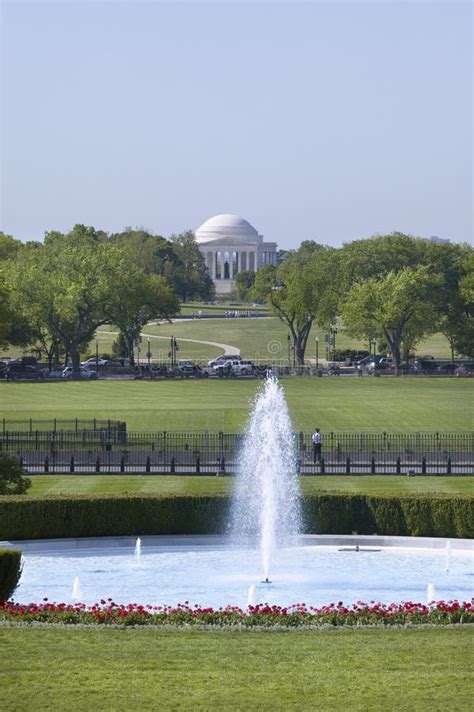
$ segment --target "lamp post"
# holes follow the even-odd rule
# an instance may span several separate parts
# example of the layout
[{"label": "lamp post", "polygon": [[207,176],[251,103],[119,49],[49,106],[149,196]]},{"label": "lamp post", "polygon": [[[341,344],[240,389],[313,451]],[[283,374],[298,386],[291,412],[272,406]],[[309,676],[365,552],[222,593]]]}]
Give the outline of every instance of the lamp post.
[{"label": "lamp post", "polygon": [[151,358],[152,356],[150,342],[150,337],[147,337],[147,352],[146,356],[147,356],[148,368],[150,371],[151,367]]},{"label": "lamp post", "polygon": [[96,369],[96,374],[98,378],[99,372],[99,363],[98,365],[99,357],[99,342],[97,338],[95,343],[96,349],[95,353]]},{"label": "lamp post", "polygon": [[319,338],[317,335],[315,338],[316,357],[316,368],[318,368],[319,362]]},{"label": "lamp post", "polygon": [[377,343],[375,338],[374,338],[370,340],[370,346],[373,347],[373,354],[375,360],[376,352],[376,343]]},{"label": "lamp post", "polygon": [[171,360],[171,367],[176,367],[176,355],[179,348],[176,338],[173,336],[171,336],[170,343],[170,349],[169,356]]}]

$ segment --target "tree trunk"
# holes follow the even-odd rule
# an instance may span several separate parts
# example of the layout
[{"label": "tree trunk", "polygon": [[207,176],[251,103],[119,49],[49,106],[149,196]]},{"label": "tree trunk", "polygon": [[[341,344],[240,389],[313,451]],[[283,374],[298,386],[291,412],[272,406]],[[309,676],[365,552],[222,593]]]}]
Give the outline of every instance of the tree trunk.
[{"label": "tree trunk", "polygon": [[134,343],[133,339],[130,338],[125,335],[124,336],[127,347],[129,358],[129,362],[131,367],[135,367],[134,348]]},{"label": "tree trunk", "polygon": [[71,346],[70,351],[72,367],[72,380],[79,380],[81,376],[80,354],[76,346]]},{"label": "tree trunk", "polygon": [[394,366],[395,376],[400,376],[401,357],[400,350],[400,346],[398,342],[394,341],[391,347],[392,356],[394,361]]}]

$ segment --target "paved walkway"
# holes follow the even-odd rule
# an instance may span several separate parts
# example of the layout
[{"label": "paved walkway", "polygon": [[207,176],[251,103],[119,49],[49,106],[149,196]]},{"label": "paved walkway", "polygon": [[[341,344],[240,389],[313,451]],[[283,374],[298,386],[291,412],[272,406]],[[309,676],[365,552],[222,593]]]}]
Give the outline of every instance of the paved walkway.
[{"label": "paved walkway", "polygon": [[[225,355],[240,355],[240,349],[231,345],[218,342],[177,337],[179,341],[189,342],[212,346],[218,348],[223,349]],[[146,338],[155,339],[160,339],[169,340],[171,336],[165,336],[150,334],[142,331],[141,335]],[[112,331],[101,331],[97,333],[102,333],[110,335],[118,335],[118,332]]]}]

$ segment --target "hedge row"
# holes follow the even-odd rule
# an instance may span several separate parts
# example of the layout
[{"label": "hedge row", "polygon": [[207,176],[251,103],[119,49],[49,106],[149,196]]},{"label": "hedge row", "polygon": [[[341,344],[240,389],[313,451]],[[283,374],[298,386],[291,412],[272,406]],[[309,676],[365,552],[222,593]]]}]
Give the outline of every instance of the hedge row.
[{"label": "hedge row", "polygon": [[[91,496],[38,498],[23,496],[0,497],[0,540],[74,537],[176,534],[208,534],[225,532],[230,500],[227,496],[175,496],[137,495],[133,496]],[[434,497],[424,496],[394,497],[341,494],[316,494],[303,497],[304,532],[309,533],[334,534],[370,534],[412,536],[431,536],[461,538],[474,538],[474,498],[458,497]]]},{"label": "hedge row", "polygon": [[19,581],[21,574],[21,551],[17,550],[13,550],[0,549],[0,602],[8,599],[13,593]]}]

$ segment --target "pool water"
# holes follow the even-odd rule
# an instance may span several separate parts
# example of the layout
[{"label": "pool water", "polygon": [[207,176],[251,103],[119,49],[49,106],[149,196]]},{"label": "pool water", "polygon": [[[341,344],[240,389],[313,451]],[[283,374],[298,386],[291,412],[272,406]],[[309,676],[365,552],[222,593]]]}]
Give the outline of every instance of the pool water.
[{"label": "pool water", "polygon": [[427,602],[427,598],[469,600],[473,593],[473,549],[382,546],[363,543],[357,552],[353,542],[337,545],[307,543],[278,551],[270,572],[271,583],[262,583],[262,570],[259,553],[251,550],[233,549],[215,542],[194,544],[189,536],[189,542],[170,545],[156,542],[154,538],[142,545],[140,557],[136,555],[134,541],[128,540],[115,547],[97,540],[85,548],[54,548],[52,541],[44,546],[24,547],[24,561],[22,577],[14,598],[20,602],[39,602],[46,596],[50,601],[94,603],[110,597],[117,603],[137,603],[159,605],[171,605],[187,602],[191,605],[219,607],[231,604],[245,607],[250,603],[265,602],[283,605],[302,603],[318,606],[341,601],[349,605],[359,600],[388,603],[408,601]]}]

